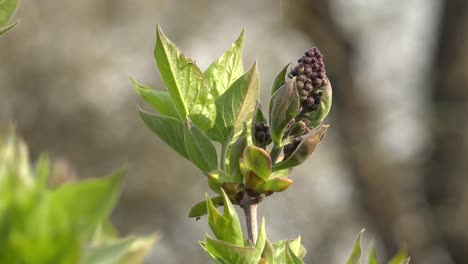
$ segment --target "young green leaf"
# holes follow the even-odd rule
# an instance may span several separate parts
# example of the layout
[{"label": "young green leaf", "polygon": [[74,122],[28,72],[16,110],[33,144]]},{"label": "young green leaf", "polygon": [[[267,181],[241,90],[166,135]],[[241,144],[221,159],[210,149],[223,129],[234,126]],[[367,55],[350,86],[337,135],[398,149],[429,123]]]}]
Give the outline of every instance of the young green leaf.
[{"label": "young green leaf", "polygon": [[361,239],[364,232],[364,229],[362,229],[358,235],[356,239],[356,241],[350,256],[347,261],[347,264],[358,264],[360,263],[361,251]]},{"label": "young green leaf", "polygon": [[216,104],[217,112],[215,126],[210,130],[208,134],[210,138],[223,144],[230,143],[232,138],[237,136],[244,129],[244,123],[250,124],[253,114],[255,104],[259,94],[259,79],[256,64],[254,64],[247,72],[236,80],[226,91],[226,92],[216,99]]},{"label": "young green leaf", "polygon": [[294,118],[298,114],[300,110],[299,95],[296,88],[296,79],[294,78],[288,82],[281,86],[273,95],[270,101],[269,110],[269,119],[270,123],[271,135],[273,142],[276,146],[280,146],[282,142],[283,135],[287,127]]},{"label": "young green leaf", "polygon": [[3,0],[1,1],[0,2],[0,27],[3,27],[11,18],[15,12],[16,9],[18,4],[18,0]]},{"label": "young green leaf", "polygon": [[138,109],[140,116],[147,126],[167,144],[172,148],[178,153],[187,159],[190,160],[185,144],[184,131],[184,124],[176,119],[168,117],[157,116],[144,111],[140,108]]},{"label": "young green leaf", "polygon": [[234,183],[242,183],[243,179],[243,178],[242,174],[240,170],[239,161],[243,154],[244,150],[247,146],[247,131],[244,131],[244,132],[236,141],[232,146],[230,153],[229,160],[229,162],[230,174]]},{"label": "young green leaf", "polygon": [[249,247],[242,247],[231,244],[224,241],[218,240],[213,239],[208,236],[206,236],[204,244],[202,246],[210,255],[217,263],[234,264],[234,263],[245,264],[258,264],[260,257],[257,256],[255,248]]},{"label": "young green leaf", "polygon": [[232,178],[223,171],[218,170],[207,173],[206,174],[208,178],[208,184],[211,190],[212,190],[216,193],[222,195],[221,186],[222,188],[223,183],[232,181]]},{"label": "young green leaf", "polygon": [[375,245],[373,241],[372,241],[369,247],[368,252],[368,259],[367,264],[378,264],[377,256],[376,255]]},{"label": "young green leaf", "polygon": [[208,214],[208,223],[212,231],[216,238],[234,245],[240,246],[244,245],[242,230],[239,219],[235,210],[230,200],[227,196],[223,190],[224,204],[224,211],[222,215],[218,212],[209,197],[206,195],[207,208]]},{"label": "young green leaf", "polygon": [[[188,217],[192,218],[197,217],[199,217],[207,214],[208,213],[207,209],[207,205],[206,200],[204,200],[202,201],[197,203],[192,206],[189,213]],[[216,208],[222,206],[223,202],[223,197],[221,196],[217,196],[215,197],[211,197],[210,199]]]},{"label": "young green leaf", "polygon": [[269,179],[272,172],[272,164],[270,156],[264,149],[253,146],[248,146],[244,151],[243,156],[243,160],[246,167],[250,170],[254,172],[254,173],[265,181]]},{"label": "young green leaf", "polygon": [[302,260],[294,253],[289,242],[287,242],[286,249],[286,260],[285,264],[304,264]]},{"label": "young green leaf", "polygon": [[389,264],[402,264],[407,263],[404,261],[408,261],[409,262],[406,249],[402,248],[398,253],[398,254],[393,257],[392,258],[388,263]]},{"label": "young green leaf", "polygon": [[222,95],[234,82],[237,78],[243,74],[242,52],[245,29],[244,29],[234,43],[233,43],[231,48],[225,52],[222,56],[212,63],[204,73],[205,78],[207,79],[211,86],[211,92],[215,99]]},{"label": "young green leaf", "polygon": [[257,100],[253,116],[251,127],[251,135],[252,143],[256,146],[260,146],[260,144],[257,140],[255,136],[255,125],[256,123],[260,123],[267,124],[266,118],[265,117],[261,106],[259,102]]},{"label": "young green leaf", "polygon": [[104,245],[97,247],[93,247],[87,250],[85,257],[82,264],[119,264],[120,260],[127,252],[135,239],[125,239],[123,240],[117,241],[113,243]]},{"label": "young green leaf", "polygon": [[282,70],[281,70],[275,78],[273,83],[271,91],[271,95],[273,95],[281,86],[285,81],[286,73],[290,64],[289,62]]},{"label": "young green leaf", "polygon": [[267,260],[268,262],[268,264],[276,264],[275,259],[275,250],[271,242],[267,239],[266,240],[263,252],[262,253],[262,258]]},{"label": "young green leaf", "polygon": [[260,186],[260,189],[265,192],[269,193],[270,192],[281,192],[287,189],[293,182],[291,179],[287,178],[281,178],[275,177],[277,178],[272,178],[270,179]]},{"label": "young green leaf", "polygon": [[154,90],[146,86],[141,85],[135,80],[132,77],[131,79],[138,94],[146,101],[157,111],[163,116],[170,117],[181,120],[178,115],[173,103],[168,93],[167,92]]},{"label": "young green leaf", "polygon": [[217,169],[217,153],[215,148],[213,144],[197,127],[193,125],[190,119],[186,118],[183,131],[185,144],[188,155],[191,161],[199,168],[204,172],[209,172]]},{"label": "young green leaf", "polygon": [[212,127],[216,117],[216,107],[214,103],[214,98],[210,91],[210,87],[200,70],[193,61],[184,55],[164,34],[158,25],[156,43],[154,52],[157,65],[160,71],[161,77],[165,84],[176,109],[180,119],[184,119],[188,115],[198,128],[204,131]]}]

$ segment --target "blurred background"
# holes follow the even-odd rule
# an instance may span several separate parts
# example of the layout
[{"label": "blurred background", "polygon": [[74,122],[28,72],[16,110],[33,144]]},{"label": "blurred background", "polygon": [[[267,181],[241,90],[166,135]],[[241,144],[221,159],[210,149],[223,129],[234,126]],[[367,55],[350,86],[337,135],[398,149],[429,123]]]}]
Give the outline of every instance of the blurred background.
[{"label": "blurred background", "polygon": [[266,216],[268,233],[271,240],[293,238],[300,234],[307,249],[306,263],[344,263],[360,228],[366,228],[364,245],[375,239],[379,257],[386,260],[401,247],[407,248],[414,264],[435,264],[468,263],[468,13],[468,0],[442,0],[253,0],[226,1],[216,0],[136,0],[29,1],[23,0],[17,13],[22,22],[0,40],[0,130],[12,121],[29,144],[34,160],[41,151],[47,151],[54,159],[56,175],[73,178],[104,175],[126,163],[129,172],[119,205],[113,215],[113,222],[123,234],[146,234],[156,231],[162,236],[146,263],[208,263],[209,259],[197,243],[209,229],[205,222],[187,218],[190,205],[203,199],[208,190],[204,176],[150,132],[136,114],[137,104],[149,109],[135,93],[128,75],[155,89],[164,89],[153,59],[156,23],[160,23],[167,36],[204,69],[228,48],[245,25],[247,29],[244,53],[245,68],[258,60],[262,89],[262,104],[266,107],[273,78],[283,66],[298,59],[307,48],[317,45],[324,55],[328,74],[334,89],[334,104],[327,122],[332,126],[326,138],[309,162],[295,170],[292,177],[295,182],[286,192],[273,195],[259,206],[259,216]]}]

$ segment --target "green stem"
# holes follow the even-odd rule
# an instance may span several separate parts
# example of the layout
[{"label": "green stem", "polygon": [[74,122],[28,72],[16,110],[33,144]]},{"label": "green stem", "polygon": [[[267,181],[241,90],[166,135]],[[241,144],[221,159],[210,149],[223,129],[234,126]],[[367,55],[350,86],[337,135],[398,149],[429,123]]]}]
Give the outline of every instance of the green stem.
[{"label": "green stem", "polygon": [[282,146],[274,145],[270,153],[271,158],[273,166],[275,164],[282,150]]},{"label": "green stem", "polygon": [[224,143],[223,143],[221,147],[220,164],[221,170],[224,171],[226,170],[226,158],[228,146],[228,144]]}]

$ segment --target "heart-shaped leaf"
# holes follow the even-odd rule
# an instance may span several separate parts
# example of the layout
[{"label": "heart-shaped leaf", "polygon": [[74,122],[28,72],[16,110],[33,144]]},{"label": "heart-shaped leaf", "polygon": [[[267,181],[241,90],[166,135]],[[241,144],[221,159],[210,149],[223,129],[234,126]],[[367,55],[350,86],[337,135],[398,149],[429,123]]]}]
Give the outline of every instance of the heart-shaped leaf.
[{"label": "heart-shaped leaf", "polygon": [[233,43],[231,48],[225,52],[222,56],[212,63],[204,73],[205,78],[206,78],[211,86],[211,93],[216,99],[226,91],[234,82],[237,78],[243,74],[242,52],[245,29],[244,29],[234,43]]},{"label": "heart-shaped leaf", "polygon": [[264,149],[254,146],[249,146],[244,150],[243,157],[243,161],[247,169],[250,170],[265,181],[269,179],[272,172],[272,162],[269,154]]},{"label": "heart-shaped leaf", "polygon": [[204,131],[212,127],[216,117],[216,108],[213,95],[210,92],[210,86],[200,70],[194,62],[183,54],[164,34],[158,24],[156,43],[154,53],[156,61],[161,77],[167,88],[178,114],[179,118],[184,120],[187,115],[195,124],[198,128]]}]

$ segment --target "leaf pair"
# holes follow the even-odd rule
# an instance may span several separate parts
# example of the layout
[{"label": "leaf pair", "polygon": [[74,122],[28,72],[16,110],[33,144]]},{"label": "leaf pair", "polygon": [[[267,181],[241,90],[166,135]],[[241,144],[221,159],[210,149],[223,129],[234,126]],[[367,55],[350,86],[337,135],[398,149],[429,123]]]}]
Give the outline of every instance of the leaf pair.
[{"label": "leaf pair", "polygon": [[301,243],[301,236],[293,240],[283,240],[276,242],[273,245],[268,239],[265,248],[262,254],[262,258],[269,264],[303,264],[302,258],[304,257],[307,252]]},{"label": "leaf pair", "polygon": [[[362,253],[361,244],[361,239],[364,232],[364,228],[363,230],[361,230],[356,239],[356,241],[351,253],[347,261],[347,264],[359,264]],[[393,257],[388,263],[389,264],[408,264],[410,260],[405,250],[401,250],[398,254]],[[377,259],[374,244],[372,243],[369,249],[369,251],[367,261],[368,264],[377,264],[379,263]]]},{"label": "leaf pair", "polygon": [[200,244],[203,248],[217,264],[237,263],[250,264],[255,264],[259,263],[263,251],[266,243],[265,224],[263,219],[255,247],[244,242],[241,228],[238,216],[232,204],[226,194],[223,192],[224,208],[224,213],[221,215],[213,205],[209,197],[206,198],[206,202],[208,213],[208,222],[213,233],[217,239],[213,239],[206,235],[204,242],[200,242]]}]

